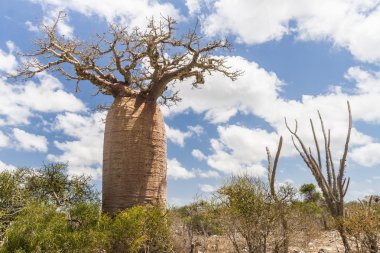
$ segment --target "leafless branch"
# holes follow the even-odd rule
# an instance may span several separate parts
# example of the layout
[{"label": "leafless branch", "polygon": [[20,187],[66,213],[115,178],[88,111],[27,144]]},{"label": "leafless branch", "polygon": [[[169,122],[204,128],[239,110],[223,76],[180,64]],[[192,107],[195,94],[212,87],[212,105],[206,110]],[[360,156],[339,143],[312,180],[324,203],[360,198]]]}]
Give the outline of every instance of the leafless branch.
[{"label": "leafless branch", "polygon": [[352,126],[352,116],[349,102],[347,101],[349,119],[348,126],[348,130],[345,142],[344,150],[340,161],[338,174],[336,174],[332,155],[331,156],[330,142],[330,129],[326,135],[326,133],[322,117],[319,111],[318,112],[324,141],[326,168],[326,175],[324,174],[322,169],[321,154],[314,126],[312,120],[310,119],[311,128],[316,149],[317,159],[315,159],[312,153],[311,148],[307,149],[297,132],[297,123],[295,130],[291,130],[285,118],[285,123],[287,128],[291,134],[294,146],[312,173],[317,183],[321,190],[329,210],[331,214],[337,222],[339,224],[338,229],[342,237],[346,252],[349,252],[350,248],[345,233],[345,229],[340,220],[344,215],[344,198],[347,192],[351,178],[346,178],[345,175],[346,161],[348,152],[350,137]]},{"label": "leafless branch", "polygon": [[60,21],[65,18],[65,14],[61,11],[54,23],[43,27],[44,38],[36,40],[35,44],[37,48],[34,52],[21,54],[27,58],[14,77],[31,78],[36,74],[45,71],[58,72],[69,80],[76,80],[77,84],[83,81],[89,81],[98,88],[98,92],[106,95],[121,96],[136,96],[140,95],[151,101],[156,101],[161,96],[164,104],[178,101],[178,96],[166,96],[164,93],[169,84],[187,79],[192,77],[194,88],[203,84],[205,75],[217,72],[221,73],[232,80],[236,79],[242,72],[234,70],[227,66],[224,58],[212,55],[219,49],[230,50],[231,44],[226,40],[217,40],[206,43],[197,33],[197,25],[185,35],[177,36],[175,32],[177,22],[169,17],[162,17],[159,21],[151,17],[145,30],[137,28],[131,29],[122,25],[110,24],[107,33],[97,34],[91,44],[74,38],[67,38],[57,34],[57,27]]}]

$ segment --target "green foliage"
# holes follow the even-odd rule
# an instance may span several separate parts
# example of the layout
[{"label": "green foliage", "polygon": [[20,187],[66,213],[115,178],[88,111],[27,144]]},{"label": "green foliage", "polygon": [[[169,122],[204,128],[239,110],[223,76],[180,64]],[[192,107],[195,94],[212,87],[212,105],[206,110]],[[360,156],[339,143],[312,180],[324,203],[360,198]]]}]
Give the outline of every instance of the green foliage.
[{"label": "green foliage", "polygon": [[[261,253],[266,251],[266,243],[268,235],[273,228],[276,214],[270,193],[267,186],[259,178],[251,178],[247,176],[243,176],[239,177],[234,177],[218,191],[221,203],[222,217],[221,217],[225,230],[232,242],[237,252],[239,252],[244,246],[247,247],[249,252]],[[237,235],[236,230],[245,239],[245,245],[241,245]]]},{"label": "green foliage", "polygon": [[119,213],[113,218],[101,214],[99,205],[95,204],[85,203],[73,205],[69,210],[62,210],[54,204],[45,204],[41,202],[32,202],[25,206],[12,224],[6,231],[4,244],[0,249],[0,253],[21,252],[109,252],[173,252],[172,247],[169,225],[168,221],[162,208],[158,207],[150,207],[136,206]]},{"label": "green foliage", "polygon": [[52,163],[48,164],[44,164],[40,169],[34,170],[30,170],[28,177],[27,176],[26,190],[29,191],[34,199],[43,200],[50,203],[54,203],[59,206],[78,203],[99,201],[97,192],[96,192],[91,184],[91,177],[82,176],[69,176],[67,172],[68,168],[67,164],[61,163]]},{"label": "green foliage", "polygon": [[4,242],[0,249],[0,253],[21,252],[116,252],[172,252],[172,246],[170,232],[170,225],[163,208],[156,206],[147,207],[137,206],[120,212],[113,218],[101,214],[98,194],[90,183],[90,178],[82,176],[68,176],[67,171],[67,165],[60,163],[45,164],[38,170],[25,168],[12,171],[5,171],[0,173],[0,217],[2,233],[0,240]]},{"label": "green foliage", "polygon": [[316,203],[322,199],[320,192],[318,192],[316,187],[314,184],[311,183],[307,184],[302,184],[299,190],[303,197],[305,202],[314,202]]},{"label": "green foliage", "polygon": [[46,204],[54,204],[62,209],[67,209],[76,204],[83,203],[99,203],[98,194],[90,183],[90,178],[83,176],[69,176],[67,172],[67,164],[59,163],[44,164],[40,169],[22,168],[17,169],[14,171],[6,171],[0,172],[0,240],[2,240],[5,231],[12,221],[18,216],[25,206],[29,203],[37,201]]},{"label": "green foliage", "polygon": [[[100,217],[99,207],[95,205],[86,204],[75,206],[70,215],[59,211],[55,205],[34,202],[27,205],[5,233],[5,241],[3,246],[0,250],[0,252],[92,252],[96,248],[106,248],[107,244],[107,239],[102,232],[101,228],[102,220]],[[71,214],[75,219],[69,217]]]},{"label": "green foliage", "polygon": [[111,234],[110,239],[112,242],[114,252],[173,252],[170,231],[170,225],[165,212],[161,207],[155,206],[135,206],[117,214],[112,223],[110,229]]},{"label": "green foliage", "polygon": [[220,225],[217,220],[219,214],[218,210],[214,208],[212,204],[204,200],[199,200],[187,205],[171,210],[172,215],[176,215],[182,220],[188,231],[188,233],[198,234],[207,236],[214,235],[219,235],[222,233]]}]

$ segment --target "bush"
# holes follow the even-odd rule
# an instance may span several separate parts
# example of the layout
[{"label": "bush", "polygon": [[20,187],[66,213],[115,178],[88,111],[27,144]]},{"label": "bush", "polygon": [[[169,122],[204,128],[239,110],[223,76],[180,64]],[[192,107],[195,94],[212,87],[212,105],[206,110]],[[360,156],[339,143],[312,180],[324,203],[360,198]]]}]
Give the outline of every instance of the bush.
[{"label": "bush", "polygon": [[370,201],[352,202],[347,204],[346,211],[346,215],[344,220],[347,232],[354,240],[355,245],[357,252],[367,252],[374,253],[379,251],[380,233],[380,205],[375,203],[375,204]]},{"label": "bush", "polygon": [[3,245],[0,249],[1,253],[20,252],[130,252],[173,252],[170,233],[169,224],[162,208],[158,207],[150,207],[136,206],[119,213],[113,218],[101,214],[99,206],[95,204],[76,204],[70,210],[63,212],[55,205],[37,202],[31,203],[26,206],[7,230],[5,234],[5,240]]},{"label": "bush", "polygon": [[14,221],[28,203],[37,202],[48,205],[53,204],[62,209],[68,209],[73,205],[81,203],[90,203],[99,204],[98,193],[90,183],[90,178],[83,176],[69,176],[67,172],[67,164],[59,163],[51,163],[43,165],[40,169],[20,168],[13,171],[6,171],[0,172],[0,241],[2,241],[5,231],[13,220]]},{"label": "bush", "polygon": [[207,239],[212,235],[222,235],[222,230],[219,219],[218,221],[220,212],[213,204],[205,200],[197,200],[190,204],[170,210],[171,218],[174,224],[173,229],[176,234],[176,250],[182,252],[189,252],[191,249],[201,245],[207,248],[208,241]]},{"label": "bush", "polygon": [[41,202],[30,203],[26,206],[7,230],[5,234],[5,240],[0,252],[85,252],[92,252],[96,248],[106,248],[107,240],[100,226],[101,222],[99,207],[95,205],[85,204],[81,204],[74,207],[69,215],[59,211],[55,205],[41,203]]},{"label": "bush", "polygon": [[90,183],[90,178],[83,176],[69,176],[67,172],[67,165],[60,163],[45,164],[38,170],[25,168],[0,173],[0,206],[1,236],[0,241],[4,242],[0,248],[0,252],[110,252],[172,252],[172,246],[170,234],[170,225],[163,208],[156,206],[147,207],[137,206],[120,212],[113,218],[101,214],[98,193]]},{"label": "bush", "polygon": [[[266,252],[267,245],[267,241],[270,231],[273,231],[274,225],[274,220],[276,216],[272,203],[271,196],[267,186],[259,179],[246,176],[233,178],[218,191],[220,203],[220,207],[222,211],[221,221],[224,226],[224,230],[232,242],[237,252],[240,252],[244,247],[248,248],[248,252],[253,253],[257,253]],[[245,241],[242,246],[241,241]]]},{"label": "bush", "polygon": [[117,214],[110,227],[110,239],[113,245],[113,252],[173,252],[173,248],[170,231],[170,225],[165,212],[160,206],[135,206]]}]

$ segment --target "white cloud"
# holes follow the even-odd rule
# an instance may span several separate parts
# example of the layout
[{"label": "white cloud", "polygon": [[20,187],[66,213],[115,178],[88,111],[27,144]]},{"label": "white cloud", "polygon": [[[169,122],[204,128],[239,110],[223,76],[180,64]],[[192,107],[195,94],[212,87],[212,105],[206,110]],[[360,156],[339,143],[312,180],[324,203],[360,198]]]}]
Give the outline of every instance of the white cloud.
[{"label": "white cloud", "polygon": [[179,161],[177,159],[173,158],[174,159],[168,159],[167,163],[168,169],[167,173],[168,177],[174,179],[174,180],[181,179],[188,179],[193,178],[196,176],[194,172],[190,171],[183,167]]},{"label": "white cloud", "polygon": [[13,54],[14,50],[15,47],[13,42],[12,41],[8,41],[7,40],[6,45],[8,49],[8,53],[7,53],[0,49],[0,71],[3,71],[8,74],[14,74],[16,73],[16,69],[18,64],[16,58]]},{"label": "white cloud", "polygon": [[29,20],[25,22],[26,28],[27,26],[28,31],[34,32],[38,32],[39,30],[38,26],[35,25],[30,21]]},{"label": "white cloud", "polygon": [[104,117],[104,113],[98,112],[87,116],[71,113],[67,113],[59,115],[57,117],[54,128],[55,131],[61,131],[69,137],[74,138],[74,140],[67,140],[62,142],[58,141],[54,141],[54,145],[64,153],[57,155],[50,154],[46,157],[51,161],[69,162],[69,173],[72,174],[84,173],[93,177],[93,179],[97,179],[101,174],[102,159],[104,127],[103,121]]},{"label": "white cloud", "polygon": [[201,7],[201,0],[186,0],[186,5],[189,11],[189,14],[192,15],[193,15],[199,12]]},{"label": "white cloud", "polygon": [[197,134],[195,135],[200,136],[202,134],[203,134],[204,129],[203,128],[203,127],[199,125],[194,125],[196,126],[188,126],[189,131],[192,133]]},{"label": "white cloud", "polygon": [[370,62],[378,62],[380,59],[380,51],[378,47],[380,40],[380,34],[376,28],[380,22],[380,1],[376,0],[355,0],[351,1],[341,0],[311,0],[307,1],[299,0],[268,0],[264,1],[256,0],[249,1],[241,0],[234,1],[224,0],[216,0],[210,9],[212,13],[204,19],[204,30],[208,35],[223,34],[225,35],[230,34],[236,35],[239,41],[250,44],[254,44],[261,43],[272,40],[279,40],[284,36],[291,33],[297,34],[298,38],[305,40],[326,40],[331,41],[336,45],[347,49],[359,60]]},{"label": "white cloud", "polygon": [[203,133],[203,129],[200,125],[192,126],[188,126],[189,131],[184,132],[178,129],[172,128],[165,124],[166,135],[169,140],[175,144],[176,144],[182,147],[185,145],[185,139],[189,138],[195,134],[199,136],[199,135]]},{"label": "white cloud", "polygon": [[[132,27],[145,25],[147,21],[147,17],[151,17],[170,16],[174,18],[180,18],[179,10],[177,10],[171,3],[162,3],[157,0],[126,0],[122,1],[116,0],[110,0],[106,1],[100,0],[83,0],[79,1],[73,0],[31,0],[31,2],[41,4],[45,12],[52,12],[54,10],[66,10],[78,12],[87,16],[97,16],[103,18],[109,22],[118,22],[124,25],[127,25]],[[49,17],[55,16],[48,13]]]},{"label": "white cloud", "polygon": [[202,192],[209,193],[215,192],[215,191],[219,188],[208,184],[199,184],[199,187]]},{"label": "white cloud", "polygon": [[13,137],[15,142],[14,145],[16,148],[28,151],[30,151],[47,152],[48,148],[48,142],[45,136],[42,136],[29,133],[17,128],[13,128]]},{"label": "white cloud", "polygon": [[[270,132],[258,129],[241,129],[237,126],[226,126],[219,128],[219,139],[212,140],[211,144],[213,152],[208,158],[209,165],[222,171],[229,172],[255,164],[258,170],[262,170],[261,162],[265,161],[265,146],[268,145],[274,155],[279,135],[283,135],[285,146],[282,151],[282,156],[293,156],[297,154],[291,143],[290,135],[284,124],[284,116],[288,119],[289,125],[294,126],[294,119],[298,120],[299,133],[307,146],[315,147],[310,127],[309,118],[313,119],[320,144],[323,142],[317,111],[319,109],[324,120],[325,127],[331,129],[332,140],[331,145],[334,157],[341,155],[347,132],[348,118],[346,101],[350,101],[354,121],[361,121],[380,124],[380,107],[376,107],[380,93],[380,72],[369,72],[357,67],[353,67],[347,70],[346,78],[355,85],[353,89],[348,94],[339,86],[333,86],[329,92],[315,96],[303,95],[301,100],[286,100],[282,98],[280,92],[283,82],[273,73],[260,68],[256,63],[248,61],[240,57],[227,57],[227,65],[244,70],[244,75],[234,83],[218,74],[206,78],[205,86],[200,89],[192,89],[190,82],[184,83],[181,88],[182,101],[170,111],[165,111],[166,115],[174,114],[191,110],[197,113],[203,113],[205,118],[212,123],[228,122],[229,119],[239,113],[256,116],[266,121],[274,130]],[[375,142],[371,137],[353,127],[350,145],[352,149]],[[248,164],[240,163],[242,159],[248,159]],[[230,137],[226,140],[228,132]]]},{"label": "white cloud", "polygon": [[65,92],[63,85],[60,81],[51,75],[44,73],[38,74],[38,76],[40,83],[39,85],[31,81],[27,82],[24,86],[23,92],[28,96],[24,104],[29,107],[36,111],[47,112],[54,112],[69,111],[74,112],[86,110],[84,104],[72,94]]},{"label": "white cloud", "polygon": [[0,130],[0,147],[6,147],[9,143],[9,137],[2,132]]},{"label": "white cloud", "polygon": [[0,172],[5,171],[11,171],[16,169],[16,167],[12,165],[4,163],[5,162],[0,161]]},{"label": "white cloud", "polygon": [[238,79],[235,83],[228,79],[218,74],[206,77],[206,84],[200,89],[193,89],[190,84],[191,80],[184,82],[181,88],[180,94],[183,100],[169,111],[164,108],[164,113],[168,115],[179,112],[183,112],[190,108],[197,113],[205,113],[205,118],[213,123],[219,123],[227,121],[238,112],[243,112],[252,111],[255,107],[265,105],[272,101],[276,100],[277,96],[277,91],[281,86],[282,82],[277,77],[274,73],[268,72],[261,68],[254,62],[249,62],[241,57],[230,57],[226,59],[228,65],[236,69],[241,69],[246,73]]},{"label": "white cloud", "polygon": [[231,126],[224,127],[220,126],[218,127],[219,139],[211,139],[212,154],[207,159],[208,165],[217,170],[227,174],[247,174],[255,176],[260,176],[264,175],[265,169],[262,164],[262,161],[266,160],[266,155],[265,146],[271,147],[275,145],[278,136],[274,133],[269,133],[264,130],[258,129],[250,129],[235,125],[229,125]]},{"label": "white cloud", "polygon": [[203,152],[197,149],[192,150],[192,153],[191,153],[194,158],[197,158],[195,159],[202,161],[200,160],[204,160],[208,157],[207,156],[203,154]]},{"label": "white cloud", "polygon": [[14,84],[7,82],[5,78],[0,78],[0,125],[9,125],[28,124],[30,117],[32,117],[34,112],[41,112],[45,113],[50,112],[59,112],[68,111],[73,112],[84,111],[86,108],[84,104],[72,94],[65,92],[63,85],[59,80],[50,75],[45,73],[37,75],[39,82],[35,82],[30,80],[23,84]]},{"label": "white cloud", "polygon": [[166,135],[169,140],[175,144],[176,144],[182,147],[185,145],[185,139],[191,137],[193,133],[189,132],[183,132],[178,129],[172,128],[165,124]]},{"label": "white cloud", "polygon": [[375,166],[380,164],[380,143],[370,143],[368,144],[360,147],[353,150],[350,154],[350,158],[357,163],[363,166],[370,167]]},{"label": "white cloud", "polygon": [[216,178],[220,177],[220,175],[217,171],[213,170],[208,170],[204,171],[206,170],[196,169],[191,170],[199,177],[202,178]]}]

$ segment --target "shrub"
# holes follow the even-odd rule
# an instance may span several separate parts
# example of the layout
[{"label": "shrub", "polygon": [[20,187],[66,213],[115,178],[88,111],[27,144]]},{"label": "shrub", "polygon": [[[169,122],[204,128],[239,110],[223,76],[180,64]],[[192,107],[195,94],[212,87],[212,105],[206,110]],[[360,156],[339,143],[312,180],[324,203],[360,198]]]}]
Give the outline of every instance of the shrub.
[{"label": "shrub", "polygon": [[111,227],[110,227],[112,247],[114,252],[173,252],[173,248],[170,231],[170,225],[165,213],[164,209],[158,206],[135,206],[117,214],[112,223]]},{"label": "shrub", "polygon": [[174,224],[173,229],[176,234],[176,251],[189,251],[196,246],[201,245],[207,249],[208,239],[211,235],[222,235],[222,229],[219,220],[219,210],[210,202],[206,200],[197,200],[190,204],[170,210],[171,218]]},{"label": "shrub", "polygon": [[45,204],[38,202],[30,203],[26,206],[7,230],[5,234],[5,240],[0,252],[85,252],[93,252],[95,248],[102,249],[106,248],[107,240],[99,226],[101,223],[99,207],[95,205],[85,204],[79,205],[74,207],[70,215],[59,211],[55,205]]},{"label": "shrub", "polygon": [[369,201],[352,202],[347,204],[346,211],[346,216],[344,220],[347,229],[347,233],[353,238],[354,238],[356,250],[361,253],[367,252],[374,253],[379,251],[379,247],[378,244],[380,240],[380,205],[375,203],[374,205],[371,200]]},{"label": "shrub", "polygon": [[4,233],[10,224],[22,211],[25,206],[29,203],[37,201],[48,205],[53,204],[62,209],[68,209],[73,205],[81,203],[99,203],[98,193],[90,183],[90,178],[83,176],[69,176],[67,172],[68,168],[67,164],[59,163],[44,164],[40,169],[23,168],[19,168],[14,171],[6,171],[0,172],[0,241],[3,240]]},{"label": "shrub", "polygon": [[270,193],[267,186],[259,179],[246,176],[234,177],[217,192],[219,197],[222,215],[221,220],[225,232],[233,244],[237,252],[241,252],[244,247],[248,248],[248,252],[253,253],[257,253],[266,252],[267,245],[267,241],[269,234],[274,228],[274,220],[276,215],[274,211]]}]

